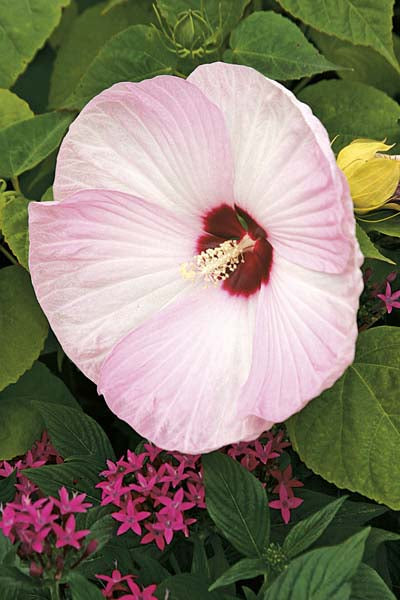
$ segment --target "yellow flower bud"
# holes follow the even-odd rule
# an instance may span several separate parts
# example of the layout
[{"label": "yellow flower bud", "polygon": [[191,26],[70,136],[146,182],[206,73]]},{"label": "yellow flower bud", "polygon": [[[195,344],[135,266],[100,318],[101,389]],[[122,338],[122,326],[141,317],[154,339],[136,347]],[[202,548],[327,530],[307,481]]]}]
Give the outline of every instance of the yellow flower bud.
[{"label": "yellow flower bud", "polygon": [[394,147],[383,142],[366,139],[357,139],[340,151],[337,158],[337,163],[347,178],[356,213],[362,214],[382,207],[393,195],[399,183],[400,177],[400,160],[396,157],[380,154]]}]

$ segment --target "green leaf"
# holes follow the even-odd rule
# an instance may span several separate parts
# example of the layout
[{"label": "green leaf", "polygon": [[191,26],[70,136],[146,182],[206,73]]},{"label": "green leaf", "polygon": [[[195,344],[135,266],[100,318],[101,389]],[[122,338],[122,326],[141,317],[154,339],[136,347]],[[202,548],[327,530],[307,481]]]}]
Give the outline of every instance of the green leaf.
[{"label": "green leaf", "polygon": [[35,114],[45,113],[48,109],[48,99],[51,74],[55,57],[55,52],[48,43],[37,53],[34,60],[30,63],[25,71],[19,77],[12,89],[17,95],[27,101],[30,107]]},{"label": "green leaf", "polygon": [[349,600],[351,591],[351,579],[355,574],[362,558],[365,542],[369,532],[368,527],[340,545],[313,550],[293,560],[285,571],[273,582],[264,595],[263,600],[322,600]]},{"label": "green leaf", "polygon": [[256,557],[261,558],[269,540],[269,519],[268,502],[264,489],[259,481],[241,465],[229,457],[221,453],[217,452],[203,456],[204,476],[207,504],[207,509],[211,517],[223,534],[239,552],[248,557]]},{"label": "green leaf", "polygon": [[[207,583],[200,578],[192,575],[184,574],[180,574],[175,576],[167,578],[157,587],[156,594],[159,599],[163,600],[167,597],[170,600],[199,600],[222,600],[221,596],[219,592],[209,592],[207,589]],[[169,590],[169,596],[165,593]]]},{"label": "green leaf", "polygon": [[9,459],[25,453],[40,436],[45,427],[45,423],[40,413],[35,407],[34,401],[43,401],[52,412],[60,405],[64,405],[79,408],[79,406],[61,380],[51,374],[49,370],[42,364],[38,362],[14,384],[9,386],[0,393],[0,459]]},{"label": "green leaf", "polygon": [[0,129],[1,129],[19,121],[31,118],[34,114],[27,103],[9,90],[5,89],[0,89]]},{"label": "green leaf", "polygon": [[72,114],[55,112],[50,112],[22,121],[18,122],[0,130],[0,176],[7,178],[14,177],[32,168],[49,155],[60,144],[61,140],[73,118]]},{"label": "green leaf", "polygon": [[98,506],[100,502],[100,492],[95,487],[99,480],[99,473],[104,466],[93,458],[86,456],[82,457],[73,457],[68,459],[63,463],[55,465],[45,465],[39,468],[25,469],[24,474],[40,488],[44,495],[48,495],[57,496],[59,488],[63,486],[67,488],[70,493],[83,493],[87,494],[87,500]]},{"label": "green leaf", "polygon": [[[366,219],[363,219],[362,224],[363,229],[368,232],[371,231],[376,231],[384,234],[390,236],[396,237],[400,237],[400,213],[398,213],[392,218],[377,222],[374,222],[374,220],[367,221]],[[374,219],[378,221],[378,216],[374,214]]]},{"label": "green leaf", "polygon": [[100,589],[96,586],[88,581],[83,575],[73,570],[68,573],[67,579],[71,593],[72,600],[104,600],[103,596]]},{"label": "green leaf", "polygon": [[257,596],[254,591],[246,587],[243,587],[242,590],[245,595],[246,599],[247,600],[257,600]]},{"label": "green leaf", "polygon": [[[210,575],[208,583],[219,578],[224,573],[229,569],[230,565],[226,555],[232,552],[231,548],[226,548],[226,543],[215,531],[208,539],[209,542],[212,548],[213,554],[208,560],[208,564]],[[227,586],[226,591],[235,591],[235,586],[233,583],[231,586]],[[235,549],[233,551],[235,554],[235,559],[237,558]]]},{"label": "green leaf", "polygon": [[[8,537],[7,537],[0,531],[0,563],[3,564],[11,559],[12,561],[12,556],[14,553],[14,561],[15,559],[16,547],[12,544]],[[7,502],[1,499],[0,502]]]},{"label": "green leaf", "polygon": [[278,0],[279,4],[287,11],[295,17],[319,31],[332,35],[342,40],[355,44],[372,47],[379,53],[399,72],[399,65],[394,54],[391,34],[392,34],[393,0],[348,0]]},{"label": "green leaf", "polygon": [[333,386],[287,422],[290,437],[294,447],[308,467],[339,487],[358,492],[396,509],[400,509],[400,489],[392,468],[400,462],[400,421],[397,392],[400,387],[400,330],[396,327],[376,327],[360,334],[354,362]]},{"label": "green leaf", "polygon": [[0,366],[0,391],[8,385],[15,382],[26,370],[30,368],[42,349],[48,332],[48,324],[37,302],[28,273],[20,266],[10,266],[0,270],[0,344],[2,355]]},{"label": "green leaf", "polygon": [[43,421],[40,415],[36,411],[32,411],[28,403],[16,404],[11,397],[0,402],[0,459],[10,459],[23,454],[30,449],[35,441],[40,438],[43,428]]},{"label": "green leaf", "polygon": [[[14,470],[9,476],[4,478],[0,478],[0,503],[4,503],[12,501],[14,499],[16,492],[15,484],[16,482],[16,471]],[[0,538],[2,535],[0,533]]]},{"label": "green leaf", "polygon": [[21,196],[14,196],[7,200],[2,211],[2,230],[4,238],[21,265],[28,270],[29,239],[28,228],[28,208],[29,200]]},{"label": "green leaf", "polygon": [[332,521],[339,510],[347,498],[346,495],[332,502],[306,519],[301,521],[293,527],[285,539],[283,547],[284,552],[290,559],[302,553],[317,541]]},{"label": "green leaf", "polygon": [[244,558],[231,567],[210,586],[209,590],[212,591],[216,589],[236,582],[240,580],[249,579],[266,573],[268,569],[266,561],[264,559]]},{"label": "green leaf", "polygon": [[370,535],[367,540],[364,554],[363,558],[363,562],[367,563],[372,567],[378,553],[379,555],[381,550],[380,547],[384,542],[397,541],[397,543],[400,539],[400,533],[396,533],[392,531],[389,531],[375,527],[371,527]]},{"label": "green leaf", "polygon": [[306,38],[298,27],[290,20],[272,11],[265,12],[255,12],[241,22],[231,35],[230,44],[231,49],[224,53],[224,61],[251,66],[265,75],[274,79],[283,80],[295,79],[335,69],[340,68],[326,60]]},{"label": "green leaf", "polygon": [[173,28],[184,12],[191,10],[200,12],[202,16],[207,22],[213,32],[220,32],[219,38],[221,42],[232,29],[239,23],[250,0],[220,0],[216,1],[214,0],[157,0],[157,6],[169,25]]},{"label": "green leaf", "polygon": [[[337,544],[343,542],[351,535],[360,530],[362,525],[364,525],[373,519],[387,512],[388,508],[384,506],[375,504],[371,502],[354,502],[347,500],[336,515],[333,522],[330,523],[327,528],[318,539],[315,545],[319,547],[327,545]],[[329,505],[334,498],[330,495],[324,494],[303,488],[297,490],[296,495],[300,496],[305,502],[293,512],[293,518],[288,525],[281,523],[275,523],[271,528],[271,538],[282,545],[288,533],[288,529],[292,528],[303,519],[310,517],[316,512]],[[366,550],[369,545],[369,541],[373,535],[375,528],[371,528],[371,532],[366,544]]]},{"label": "green leaf", "polygon": [[18,568],[12,566],[0,565],[0,594],[1,600],[50,600],[46,590],[40,587],[38,583],[32,578],[21,572]]},{"label": "green leaf", "polygon": [[154,28],[142,25],[133,25],[110,39],[101,49],[80,80],[74,93],[62,104],[65,108],[80,109],[94,96],[115,83],[122,81],[139,81],[159,75],[173,73],[177,58],[173,53],[167,51],[162,40],[159,32]]},{"label": "green leaf", "polygon": [[52,201],[54,200],[53,191],[53,186],[50,186],[46,191],[41,198],[41,201],[45,202],[46,201]]},{"label": "green leaf", "polygon": [[[400,93],[400,76],[398,71],[381,55],[371,48],[352,44],[316,31],[311,31],[311,39],[321,51],[327,59],[337,64],[342,65],[348,69],[339,70],[338,74],[342,79],[361,82],[377,88],[385,92],[389,95],[393,97]],[[399,50],[400,37],[393,35],[393,39],[395,50]]]},{"label": "green leaf", "polygon": [[160,563],[160,562],[143,551],[143,545],[141,547],[130,549],[129,554],[140,569],[139,577],[141,585],[146,586],[153,584],[159,584],[171,575]]},{"label": "green leaf", "polygon": [[23,72],[39,48],[41,48],[61,19],[61,8],[68,5],[69,0],[52,0],[49,4],[49,0],[24,0],[15,2],[0,2],[0,29],[2,33],[0,40],[0,55],[2,59],[0,65],[0,86],[7,88],[13,84],[19,74]]},{"label": "green leaf", "polygon": [[370,258],[379,260],[394,264],[394,262],[382,254],[375,245],[370,239],[368,235],[364,230],[362,226],[356,223],[356,233],[357,239],[359,243],[361,251],[365,258]]},{"label": "green leaf", "polygon": [[193,553],[191,567],[191,574],[200,576],[209,581],[211,580],[210,566],[209,563],[205,547],[204,539],[194,534],[190,537],[193,544]]},{"label": "green leaf", "polygon": [[[113,535],[111,540],[104,546],[79,564],[77,570],[88,578],[94,578],[95,574],[109,572],[112,565],[117,564],[119,570],[123,573],[131,573],[133,569],[133,560],[131,555],[133,550],[139,546],[140,551],[143,555],[144,549],[140,544],[140,537],[132,532],[128,532],[122,536]],[[158,569],[157,574],[162,567],[158,562]],[[91,502],[94,499],[90,498]]]},{"label": "green leaf", "polygon": [[29,171],[23,173],[19,178],[19,182],[22,192],[25,197],[30,199],[34,198],[35,200],[40,198],[53,183],[54,179],[54,174],[58,149],[58,148],[54,151],[35,167]]},{"label": "green leaf", "polygon": [[33,405],[41,414],[47,430],[54,446],[64,458],[78,455],[92,457],[99,462],[105,462],[107,458],[111,459],[115,458],[112,447],[105,433],[98,423],[80,410],[65,406],[58,406],[56,409],[50,404],[34,400]]},{"label": "green leaf", "polygon": [[323,81],[305,88],[299,95],[300,100],[310,105],[316,115],[326,127],[331,138],[338,137],[333,146],[336,152],[356,138],[364,137],[381,140],[387,138],[390,144],[400,139],[400,128],[398,122],[400,115],[400,106],[383,92],[361,83],[348,81],[331,80]]},{"label": "green leaf", "polygon": [[101,3],[86,10],[73,21],[57,54],[51,79],[49,102],[50,107],[59,107],[76,88],[84,74],[103,46],[116,34],[132,25],[149,22],[153,13],[151,3],[146,0],[136,0],[105,13],[107,3]]},{"label": "green leaf", "polygon": [[106,3],[106,4],[102,11],[102,15],[104,15],[108,13],[109,11],[115,7],[125,3],[129,1],[127,0],[108,0]]},{"label": "green leaf", "polygon": [[70,0],[69,4],[63,11],[62,17],[58,25],[52,34],[48,41],[49,45],[55,50],[59,49],[60,46],[63,46],[76,19],[78,15],[79,9],[78,5],[76,0]]},{"label": "green leaf", "polygon": [[96,506],[90,509],[85,513],[78,514],[76,517],[77,530],[90,529],[91,532],[87,539],[90,540],[95,539],[98,543],[96,551],[97,553],[106,544],[110,541],[114,534],[116,529],[116,522],[112,517],[110,513],[116,509],[112,506],[109,505],[105,506]]},{"label": "green leaf", "polygon": [[352,589],[350,597],[350,600],[396,600],[394,595],[374,569],[365,564],[361,563],[355,575],[352,580]]},{"label": "green leaf", "polygon": [[26,372],[16,383],[8,387],[0,393],[0,404],[7,400],[13,401],[14,405],[19,405],[23,403],[28,403],[31,411],[34,409],[33,402],[38,401],[52,405],[53,410],[61,405],[80,410],[80,407],[62,380],[52,374],[46,366],[40,362],[36,362],[30,371]]}]

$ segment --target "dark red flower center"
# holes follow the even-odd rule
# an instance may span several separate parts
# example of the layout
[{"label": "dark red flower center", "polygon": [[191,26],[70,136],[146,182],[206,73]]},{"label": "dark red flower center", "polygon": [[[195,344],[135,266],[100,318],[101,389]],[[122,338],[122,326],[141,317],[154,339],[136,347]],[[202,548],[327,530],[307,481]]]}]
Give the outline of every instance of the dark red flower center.
[{"label": "dark red flower center", "polygon": [[241,240],[247,234],[255,243],[253,248],[243,254],[243,260],[228,277],[221,284],[223,289],[235,296],[242,295],[248,297],[260,289],[262,283],[268,282],[272,262],[273,250],[271,245],[268,241],[266,232],[247,212],[237,206],[233,208],[226,204],[222,204],[206,214],[203,219],[203,226],[206,233],[199,237],[197,244],[197,252],[200,253],[210,248],[215,248],[227,240]]}]

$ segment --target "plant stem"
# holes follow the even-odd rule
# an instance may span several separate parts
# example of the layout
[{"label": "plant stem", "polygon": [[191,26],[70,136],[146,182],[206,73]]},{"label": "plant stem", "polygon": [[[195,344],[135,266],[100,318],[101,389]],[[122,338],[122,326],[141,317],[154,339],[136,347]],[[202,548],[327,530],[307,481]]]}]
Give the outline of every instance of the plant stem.
[{"label": "plant stem", "polygon": [[15,191],[19,194],[21,194],[21,189],[19,184],[18,177],[13,177],[15,178],[11,178],[11,181]]},{"label": "plant stem", "polygon": [[18,265],[18,261],[13,257],[11,253],[9,253],[1,244],[0,246],[0,250],[7,258],[12,264],[17,265]]},{"label": "plant stem", "polygon": [[293,94],[297,95],[310,81],[311,79],[311,77],[305,77],[301,79],[297,85],[296,84],[292,90]]},{"label": "plant stem", "polygon": [[59,589],[59,583],[56,581],[54,581],[50,586],[50,594],[51,600],[60,600]]}]

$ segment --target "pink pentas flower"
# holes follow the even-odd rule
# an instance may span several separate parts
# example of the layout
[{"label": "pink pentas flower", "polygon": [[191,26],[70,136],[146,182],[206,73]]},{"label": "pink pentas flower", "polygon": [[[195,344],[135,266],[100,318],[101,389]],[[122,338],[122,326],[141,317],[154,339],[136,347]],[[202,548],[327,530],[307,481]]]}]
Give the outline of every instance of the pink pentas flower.
[{"label": "pink pentas flower", "polygon": [[79,541],[90,533],[90,530],[84,530],[76,531],[76,522],[75,518],[73,514],[71,514],[63,527],[57,524],[58,523],[53,523],[53,530],[57,537],[56,544],[56,548],[61,548],[66,546],[70,546],[75,548],[79,550],[81,546]]},{"label": "pink pentas flower", "polygon": [[91,100],[72,124],[59,152],[54,185],[55,202],[32,202],[29,207],[30,272],[37,297],[67,355],[93,380],[113,411],[159,447],[195,454],[210,451],[232,442],[254,439],[276,422],[282,422],[335,382],[353,359],[357,333],[356,314],[362,285],[361,256],[356,239],[352,203],[347,183],[336,163],[325,128],[287,88],[246,66],[216,63],[199,66],[186,80],[166,75],[136,83],[118,83]]},{"label": "pink pentas flower", "polygon": [[187,485],[188,490],[186,492],[186,497],[189,501],[194,503],[199,508],[206,508],[205,497],[205,490],[203,485],[199,484],[191,483],[189,482]]},{"label": "pink pentas flower", "polygon": [[11,465],[11,464],[4,460],[5,461],[0,461],[0,477],[8,477],[14,470],[14,466]]},{"label": "pink pentas flower", "polygon": [[163,533],[166,543],[169,544],[172,540],[175,531],[183,530],[185,526],[182,513],[179,510],[171,509],[166,512],[158,512],[156,515],[157,521],[154,525],[154,529]]},{"label": "pink pentas flower", "polygon": [[274,500],[269,502],[269,506],[275,509],[279,509],[285,524],[288,524],[290,520],[290,510],[298,507],[303,503],[303,499],[298,498],[293,496],[289,496],[287,489],[283,484],[280,484],[279,489],[279,500]]},{"label": "pink pentas flower", "polygon": [[123,497],[130,491],[130,487],[123,484],[123,479],[122,477],[117,480],[113,478],[110,480],[103,481],[95,485],[96,488],[100,488],[102,492],[102,498],[101,502],[102,506],[104,506],[111,503],[119,506],[122,502]]},{"label": "pink pentas flower", "polygon": [[141,539],[141,544],[146,544],[150,543],[154,541],[159,549],[159,550],[163,551],[165,547],[165,542],[164,535],[162,530],[155,529],[154,524],[150,523],[145,523],[144,527],[146,528],[147,532]]},{"label": "pink pentas flower", "polygon": [[106,575],[97,574],[95,577],[106,583],[105,587],[103,591],[103,596],[107,597],[118,591],[125,591],[125,587],[123,583],[134,579],[135,576],[131,575],[125,575],[124,577],[118,569],[114,569],[112,572],[111,577]]},{"label": "pink pentas flower", "polygon": [[265,465],[268,461],[279,457],[279,453],[272,450],[273,440],[270,440],[267,444],[263,445],[257,439],[255,442],[255,454],[258,459]]},{"label": "pink pentas flower", "polygon": [[16,490],[23,496],[28,497],[32,494],[39,489],[31,480],[19,473],[17,481],[15,485]]},{"label": "pink pentas flower", "polygon": [[172,509],[183,512],[192,508],[197,504],[194,502],[184,502],[184,491],[181,487],[174,495],[173,497],[167,496],[160,496],[158,499],[159,503],[163,504],[164,508],[159,512],[168,512],[169,509]]},{"label": "pink pentas flower", "polygon": [[154,594],[157,586],[154,584],[142,589],[132,580],[128,580],[128,586],[131,593],[122,595],[119,600],[159,600]]},{"label": "pink pentas flower", "polygon": [[271,475],[279,482],[273,489],[273,493],[279,493],[282,486],[287,490],[289,496],[293,495],[292,488],[297,487],[302,487],[304,484],[300,481],[293,478],[292,467],[291,465],[288,465],[284,471],[275,470],[271,471]]},{"label": "pink pentas flower", "polygon": [[291,443],[288,441],[284,441],[283,437],[284,439],[285,434],[284,430],[280,430],[275,436],[271,431],[265,433],[269,441],[272,441],[272,450],[277,452],[280,453],[286,448],[291,446]]},{"label": "pink pentas flower", "polygon": [[392,294],[391,287],[389,281],[387,281],[386,286],[385,294],[377,294],[377,297],[385,303],[387,311],[390,314],[394,308],[400,308],[400,289]]},{"label": "pink pentas flower", "polygon": [[246,469],[250,471],[254,471],[257,467],[259,463],[258,459],[253,452],[244,455],[240,461],[241,465],[245,467]]},{"label": "pink pentas flower", "polygon": [[93,505],[88,502],[84,502],[86,495],[85,493],[80,494],[74,493],[71,499],[69,498],[69,494],[66,488],[63,486],[58,492],[60,500],[53,498],[54,504],[58,507],[61,514],[64,515],[71,513],[84,513]]},{"label": "pink pentas flower", "polygon": [[172,487],[174,488],[184,480],[189,478],[189,473],[185,472],[185,465],[182,461],[177,468],[168,463],[165,463],[164,473],[160,479],[160,483],[161,482],[171,483]]},{"label": "pink pentas flower", "polygon": [[54,504],[51,498],[42,508],[38,508],[35,504],[28,506],[26,510],[20,517],[20,521],[28,524],[33,526],[34,531],[38,532],[44,527],[53,523],[58,517],[58,515],[53,513]]},{"label": "pink pentas flower", "polygon": [[9,537],[16,521],[16,513],[14,508],[8,503],[2,510],[1,520],[0,521],[0,528],[3,532],[4,536]]},{"label": "pink pentas flower", "polygon": [[120,535],[124,533],[130,529],[138,535],[141,535],[141,529],[140,522],[151,514],[149,511],[141,511],[137,509],[137,503],[130,498],[129,498],[125,506],[123,506],[119,512],[112,513],[113,518],[122,523],[118,529],[117,535]]},{"label": "pink pentas flower", "polygon": [[144,444],[144,446],[146,453],[152,463],[162,451],[162,449],[150,443]]},{"label": "pink pentas flower", "polygon": [[236,458],[244,454],[248,454],[251,450],[251,449],[248,442],[240,442],[238,443],[234,443],[228,450],[228,455],[233,458]]},{"label": "pink pentas flower", "polygon": [[137,477],[138,484],[130,484],[129,488],[136,491],[145,496],[150,495],[154,487],[157,482],[157,479],[155,475],[154,476],[146,477],[138,472]]}]

